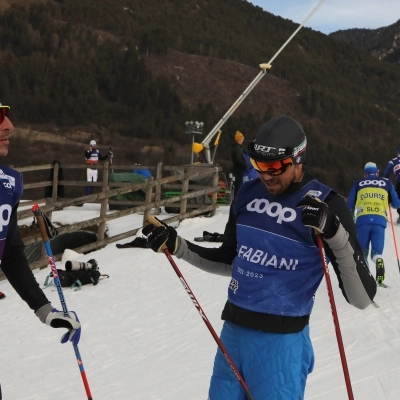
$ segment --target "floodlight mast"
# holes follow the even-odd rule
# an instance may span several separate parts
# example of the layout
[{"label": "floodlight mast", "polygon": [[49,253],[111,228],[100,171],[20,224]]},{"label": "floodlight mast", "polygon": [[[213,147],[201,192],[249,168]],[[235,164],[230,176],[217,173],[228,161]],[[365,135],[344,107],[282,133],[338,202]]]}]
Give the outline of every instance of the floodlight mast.
[{"label": "floodlight mast", "polygon": [[205,160],[208,163],[214,162],[212,161],[210,155],[210,150],[209,145],[212,139],[229,118],[236,110],[243,101],[265,75],[268,69],[270,69],[272,63],[275,59],[293,38],[298,32],[308,21],[314,14],[324,2],[326,0],[321,0],[320,2],[307,17],[299,26],[269,61],[268,63],[264,63],[259,65],[261,70],[254,80],[250,84],[239,97],[220,120],[209,133],[202,142],[201,144],[203,147]]}]

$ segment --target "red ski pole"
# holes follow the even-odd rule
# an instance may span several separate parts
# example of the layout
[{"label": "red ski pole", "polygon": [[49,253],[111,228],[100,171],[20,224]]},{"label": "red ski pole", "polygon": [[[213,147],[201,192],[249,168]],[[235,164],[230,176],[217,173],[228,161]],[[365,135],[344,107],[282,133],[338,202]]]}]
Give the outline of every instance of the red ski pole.
[{"label": "red ski pole", "polygon": [[342,364],[345,381],[349,400],[354,400],[348,367],[347,364],[339,322],[330,278],[328,266],[326,259],[323,241],[321,234],[316,234],[320,255],[325,277],[328,292],[335,329],[340,356]]},{"label": "red ski pole", "polygon": [[391,223],[392,232],[393,236],[394,243],[396,254],[399,271],[400,274],[400,264],[398,252],[396,239],[394,229],[393,219],[392,215],[392,211],[389,205],[389,212]]},{"label": "red ski pole", "polygon": [[217,344],[219,348],[225,357],[225,358],[242,387],[248,399],[249,400],[254,400],[244,380],[227,351],[222,342],[216,333],[197,300],[176,264],[167,248],[163,250],[170,263],[180,280],[185,290],[188,294],[199,313]]}]

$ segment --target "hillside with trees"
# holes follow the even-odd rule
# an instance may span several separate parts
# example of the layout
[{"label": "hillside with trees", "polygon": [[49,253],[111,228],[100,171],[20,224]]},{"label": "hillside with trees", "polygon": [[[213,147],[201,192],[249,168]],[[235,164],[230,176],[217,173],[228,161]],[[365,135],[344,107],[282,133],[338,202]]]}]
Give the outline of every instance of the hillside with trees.
[{"label": "hillside with trees", "polygon": [[335,39],[349,43],[367,51],[380,60],[396,64],[400,67],[400,18],[397,22],[389,26],[376,29],[355,29],[341,30],[330,34],[329,36]]},{"label": "hillside with trees", "polygon": [[[12,120],[19,129],[19,142],[26,140],[30,147],[30,154],[39,154],[49,162],[54,158],[67,162],[81,162],[84,147],[92,137],[105,146],[112,146],[121,163],[126,161],[156,164],[160,160],[172,164],[189,163],[191,139],[184,135],[184,121],[189,120],[204,120],[206,135],[259,72],[258,64],[267,62],[295,30],[298,25],[269,13],[243,0],[148,0],[139,2],[131,0],[73,0],[4,2],[0,3],[0,100],[12,106]],[[364,50],[304,27],[273,63],[271,70],[222,128],[223,136],[216,159],[228,173],[230,166],[229,154],[230,138],[239,128],[249,141],[255,136],[258,126],[273,115],[284,114],[294,117],[302,123],[309,137],[308,161],[318,176],[346,195],[353,179],[360,176],[364,162],[375,161],[382,170],[399,145],[400,69],[395,65],[380,61]],[[50,133],[61,138],[45,144],[40,140],[32,141],[25,133],[30,131]],[[15,165],[32,164],[34,160],[12,148],[9,162]],[[68,161],[59,153],[60,148],[67,149]]]}]

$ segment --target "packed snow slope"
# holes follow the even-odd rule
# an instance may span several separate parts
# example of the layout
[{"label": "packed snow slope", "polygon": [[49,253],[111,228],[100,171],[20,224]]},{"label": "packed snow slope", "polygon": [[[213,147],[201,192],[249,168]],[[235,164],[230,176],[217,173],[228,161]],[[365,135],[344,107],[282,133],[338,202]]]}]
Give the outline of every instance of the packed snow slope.
[{"label": "packed snow slope", "polygon": [[[64,289],[68,309],[77,311],[83,326],[79,347],[94,400],[126,399],[131,400],[206,400],[216,346],[215,342],[165,256],[143,248],[118,249],[114,243],[101,250],[77,257],[79,261],[97,260],[102,273],[109,274],[110,278],[102,280],[97,286],[87,285],[78,291]],[[0,289],[7,297],[1,300],[0,380],[5,400],[68,400],[87,399],[71,343],[62,345],[58,342],[63,332],[43,325],[13,290],[7,281],[0,281]],[[400,283],[399,262],[390,224],[386,230],[385,257],[387,273],[386,282],[392,289],[379,288],[375,299],[381,308],[370,307],[362,311],[348,305],[341,294],[333,270],[331,277],[354,395],[356,400],[398,400],[400,392]],[[305,399],[310,400],[333,400],[348,399],[325,281],[317,292],[310,325],[316,360],[315,369],[308,379]],[[205,273],[180,260],[174,259],[215,330],[219,333],[222,325],[220,315],[227,296],[228,278]],[[213,218],[201,217],[184,220],[177,229],[179,234],[190,241],[205,231],[222,233],[228,217],[229,207],[221,207]],[[82,207],[73,207],[53,213],[53,222],[71,223],[99,216],[98,206],[86,204]],[[134,214],[108,223],[107,227],[110,236],[141,226],[143,215]],[[54,305],[61,309],[57,292],[53,285],[43,290]],[[33,271],[42,286],[49,272],[49,268]],[[400,235],[400,225],[394,225],[396,236]],[[219,244],[203,242],[204,246],[214,247]],[[133,241],[134,237],[118,242],[123,243]],[[161,214],[160,219],[166,218],[168,214]],[[57,263],[58,268],[64,267],[61,263]]]}]

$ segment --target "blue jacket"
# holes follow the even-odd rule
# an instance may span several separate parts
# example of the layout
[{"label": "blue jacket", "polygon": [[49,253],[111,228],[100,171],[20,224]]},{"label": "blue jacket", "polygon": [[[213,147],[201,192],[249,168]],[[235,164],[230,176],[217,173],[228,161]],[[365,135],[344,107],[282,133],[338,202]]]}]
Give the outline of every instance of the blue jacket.
[{"label": "blue jacket", "polygon": [[395,177],[395,179],[396,183],[400,182],[400,156],[398,156],[390,160],[385,170],[384,175],[385,178],[389,178],[393,170]]},{"label": "blue jacket", "polygon": [[248,177],[249,180],[252,180],[258,178],[259,176],[257,172],[254,168],[250,161],[249,155],[248,154],[244,152],[244,156],[246,161],[247,166],[247,170],[243,175]]},{"label": "blue jacket", "polygon": [[17,212],[18,204],[23,192],[23,177],[21,173],[4,166],[0,166],[0,205],[1,209],[0,250],[1,269],[9,282],[20,296],[29,306],[32,310],[36,311],[43,305],[49,302],[36,280],[30,268],[24,252],[24,245],[20,237],[17,222]]},{"label": "blue jacket", "polygon": [[12,210],[20,200],[22,193],[22,174],[7,167],[1,166],[0,173],[0,206],[1,210],[0,229],[0,263],[2,258],[8,231],[8,228]]}]

